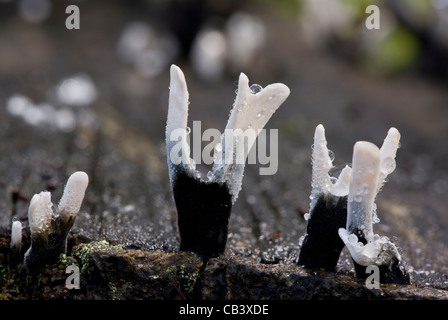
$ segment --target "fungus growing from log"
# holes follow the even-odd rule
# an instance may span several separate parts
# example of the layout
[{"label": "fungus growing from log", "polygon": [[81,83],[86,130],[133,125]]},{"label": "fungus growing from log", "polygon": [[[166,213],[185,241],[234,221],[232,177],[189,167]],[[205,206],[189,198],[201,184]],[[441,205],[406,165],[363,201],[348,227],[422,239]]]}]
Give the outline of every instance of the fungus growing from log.
[{"label": "fungus growing from log", "polygon": [[324,269],[328,271],[334,271],[344,244],[338,235],[338,229],[346,226],[347,206],[347,198],[351,167],[345,166],[342,170],[333,166],[334,155],[327,147],[327,143],[324,126],[320,124],[316,127],[314,137],[314,143],[312,147],[312,185],[310,209],[307,220],[308,220],[306,234],[302,243],[298,264],[311,269]]},{"label": "fungus growing from log", "polygon": [[31,233],[31,246],[26,253],[24,260],[26,268],[29,273],[34,273],[46,264],[50,264],[56,262],[60,254],[66,252],[67,237],[70,230],[80,209],[89,180],[88,175],[84,172],[79,171],[72,174],[69,178],[64,189],[59,205],[55,206],[51,200],[51,193],[46,191],[34,195],[30,202],[28,213],[28,217]]},{"label": "fungus growing from log", "polygon": [[[277,83],[252,91],[249,85],[249,80],[245,74],[241,73],[239,78],[237,95],[224,133],[221,137],[221,141],[216,145],[212,170],[208,175],[207,179],[202,179],[190,154],[190,149],[186,139],[189,133],[187,127],[189,98],[185,77],[179,66],[172,65],[170,72],[170,85],[169,106],[166,129],[167,160],[170,180],[177,210],[180,239],[180,250],[193,252],[204,258],[209,258],[219,256],[224,252],[228,233],[228,224],[232,206],[236,200],[242,184],[245,162],[249,152],[258,135],[272,115],[285,100],[290,92],[287,86]],[[244,132],[251,130],[256,133],[246,143]]]},{"label": "fungus growing from log", "polygon": [[318,125],[315,131],[312,158],[312,185],[310,211],[308,218],[307,230],[300,252],[298,263],[310,269],[323,269],[334,272],[344,245],[348,248],[355,265],[356,276],[360,278],[366,278],[366,266],[375,265],[379,267],[380,271],[381,282],[388,282],[409,283],[409,277],[400,264],[401,258],[395,245],[386,237],[381,237],[373,234],[373,223],[379,222],[376,212],[375,198],[384,183],[387,176],[394,171],[396,152],[399,146],[400,135],[397,129],[391,127],[380,150],[373,143],[361,141],[355,143],[351,167],[347,165],[341,169],[333,166],[333,153],[327,149],[324,126]]},{"label": "fungus growing from log", "polygon": [[339,236],[344,242],[350,253],[354,263],[356,276],[360,278],[367,278],[366,267],[372,265],[378,266],[380,273],[380,283],[393,283],[410,284],[410,277],[401,263],[401,257],[396,246],[385,236],[380,236],[373,233],[373,223],[377,221],[375,199],[387,176],[395,170],[395,157],[399,144],[400,134],[395,128],[391,128],[380,149],[372,143],[363,141],[357,142],[354,147],[352,165],[352,176],[350,182],[347,207],[347,220],[346,227],[338,230]]},{"label": "fungus growing from log", "polygon": [[20,221],[16,220],[12,222],[11,231],[11,236],[10,247],[11,251],[10,256],[10,266],[13,267],[18,266],[16,265],[20,263],[21,259],[22,237],[22,224]]}]

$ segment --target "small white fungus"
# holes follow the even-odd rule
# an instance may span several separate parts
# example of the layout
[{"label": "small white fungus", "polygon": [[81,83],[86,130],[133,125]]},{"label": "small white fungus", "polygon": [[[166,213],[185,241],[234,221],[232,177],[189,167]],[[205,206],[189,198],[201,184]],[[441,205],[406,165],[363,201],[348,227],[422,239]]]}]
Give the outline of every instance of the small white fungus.
[{"label": "small white fungus", "polygon": [[[214,163],[210,180],[211,181],[228,183],[233,203],[235,201],[241,188],[244,169],[244,163],[254,142],[258,135],[272,115],[289,95],[290,91],[286,85],[278,83],[269,85],[254,94],[251,90],[249,84],[249,80],[245,74],[241,73],[239,79],[237,95],[225,129],[225,133],[221,135],[221,142],[215,146]],[[186,132],[188,116],[189,98],[185,77],[179,66],[172,65],[170,72],[171,79],[170,84],[169,106],[166,129],[166,141],[170,181],[173,182],[177,165],[181,163],[193,176],[197,175],[191,165],[190,151],[187,143]],[[240,133],[245,133],[248,128],[252,128],[253,135],[249,137],[249,141],[246,146],[246,141]],[[265,110],[270,110],[269,114],[265,114]]]},{"label": "small white fungus", "polygon": [[47,191],[43,191],[38,194],[36,194],[32,197],[28,211],[28,218],[32,235],[41,235],[45,237],[47,235],[51,232],[51,221],[53,214],[51,198],[51,193]]},{"label": "small white fungus", "polygon": [[29,222],[32,235],[40,235],[45,237],[52,232],[52,220],[60,218],[66,223],[70,218],[75,217],[78,213],[82,203],[89,180],[88,175],[84,172],[80,171],[72,174],[69,178],[66,185],[57,210],[53,210],[54,206],[51,200],[51,193],[47,191],[44,191],[34,195],[30,202],[28,213]]},{"label": "small white fungus", "polygon": [[78,213],[80,209],[85,193],[87,187],[89,182],[89,177],[85,172],[79,171],[72,174],[69,178],[65,187],[64,192],[59,203],[58,208],[59,213],[62,218],[67,217],[75,217]]},{"label": "small white fungus", "polygon": [[10,248],[20,253],[22,241],[22,224],[21,222],[16,220],[12,222]]}]

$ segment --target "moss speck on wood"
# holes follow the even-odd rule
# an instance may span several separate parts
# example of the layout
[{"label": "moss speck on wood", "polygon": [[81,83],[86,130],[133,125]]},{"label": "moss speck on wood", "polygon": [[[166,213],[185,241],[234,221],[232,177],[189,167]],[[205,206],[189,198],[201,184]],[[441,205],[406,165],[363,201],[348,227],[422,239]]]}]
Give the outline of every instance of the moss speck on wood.
[{"label": "moss speck on wood", "polygon": [[73,256],[79,261],[80,265],[80,271],[82,272],[89,268],[90,259],[89,259],[91,252],[101,252],[106,253],[111,250],[117,249],[121,249],[124,247],[121,245],[110,245],[108,241],[102,240],[104,241],[94,241],[76,246],[74,247],[73,252]]}]

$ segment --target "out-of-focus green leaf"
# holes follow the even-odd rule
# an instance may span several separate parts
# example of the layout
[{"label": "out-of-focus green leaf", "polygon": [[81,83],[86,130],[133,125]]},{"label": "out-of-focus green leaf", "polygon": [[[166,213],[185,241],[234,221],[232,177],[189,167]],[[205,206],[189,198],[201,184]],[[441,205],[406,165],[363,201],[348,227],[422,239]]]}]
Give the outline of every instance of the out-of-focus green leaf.
[{"label": "out-of-focus green leaf", "polygon": [[303,3],[299,0],[260,0],[263,2],[267,3],[271,5],[282,13],[291,18],[296,18],[300,15],[302,4]]},{"label": "out-of-focus green leaf", "polygon": [[364,17],[366,13],[365,14],[366,7],[373,4],[376,5],[380,5],[378,0],[341,0],[342,2],[343,3],[347,5],[347,8],[356,14],[360,17]]},{"label": "out-of-focus green leaf", "polygon": [[389,35],[375,45],[372,45],[370,52],[365,58],[365,63],[369,69],[376,73],[385,74],[394,74],[398,72],[403,71],[414,63],[419,53],[420,47],[418,41],[414,35],[406,29],[401,27],[398,27],[391,31]]}]

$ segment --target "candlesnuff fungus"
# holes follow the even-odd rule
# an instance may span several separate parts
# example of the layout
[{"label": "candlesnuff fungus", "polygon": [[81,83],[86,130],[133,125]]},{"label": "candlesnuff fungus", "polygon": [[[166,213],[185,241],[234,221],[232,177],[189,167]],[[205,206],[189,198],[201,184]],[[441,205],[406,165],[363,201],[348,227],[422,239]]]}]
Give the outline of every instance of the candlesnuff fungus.
[{"label": "candlesnuff fungus", "polygon": [[53,205],[51,201],[51,193],[46,191],[34,195],[30,202],[28,216],[31,233],[31,246],[25,254],[24,262],[28,272],[33,273],[39,270],[42,266],[56,262],[60,254],[66,252],[66,247],[67,237],[70,230],[80,209],[89,180],[88,176],[85,172],[79,171],[72,174],[69,178],[58,206]]},{"label": "candlesnuff fungus", "polygon": [[314,143],[312,149],[312,185],[310,209],[307,226],[306,234],[302,244],[298,262],[299,264],[311,269],[324,269],[328,271],[334,271],[344,244],[338,235],[338,229],[346,226],[348,188],[351,168],[347,165],[340,172],[338,176],[330,177],[330,172],[336,170],[333,165],[332,152],[327,149],[327,144],[324,127],[321,124],[316,127],[314,137]]},{"label": "candlesnuff fungus", "polygon": [[310,210],[307,227],[307,231],[300,252],[298,263],[312,269],[324,269],[332,272],[336,267],[339,257],[344,245],[348,248],[355,265],[356,276],[360,278],[367,278],[366,269],[368,265],[378,265],[380,272],[380,282],[409,283],[409,277],[400,264],[401,258],[395,245],[386,237],[380,237],[373,234],[373,224],[379,221],[376,212],[375,198],[384,183],[387,176],[395,170],[395,158],[399,143],[400,135],[397,129],[391,127],[380,150],[373,143],[361,141],[355,143],[351,168],[347,164],[341,171],[333,167],[331,153],[327,148],[324,126],[318,125],[315,131],[312,158],[312,186]]},{"label": "candlesnuff fungus", "polygon": [[11,236],[10,247],[11,251],[10,258],[10,265],[11,267],[15,267],[21,260],[22,236],[22,224],[20,221],[16,220],[12,222],[11,231]]},{"label": "candlesnuff fungus", "polygon": [[379,279],[380,283],[393,283],[410,284],[409,275],[401,263],[401,257],[395,245],[385,236],[381,237],[373,233],[373,223],[377,221],[375,199],[387,176],[395,170],[395,157],[399,144],[400,134],[395,128],[391,128],[380,149],[372,143],[361,141],[356,143],[354,147],[352,165],[352,176],[350,182],[347,209],[347,219],[346,228],[341,228],[338,232],[348,249],[354,262],[356,277],[361,278],[367,278],[366,269],[370,264],[378,267],[380,272]]},{"label": "candlesnuff fungus", "polygon": [[[252,91],[249,85],[249,80],[245,74],[241,73],[239,78],[237,95],[226,127],[225,134],[221,135],[221,141],[216,145],[213,166],[207,180],[201,179],[201,173],[197,171],[194,161],[190,157],[190,149],[187,142],[188,100],[188,92],[184,74],[179,67],[172,65],[170,72],[170,85],[169,106],[166,129],[167,160],[170,180],[178,215],[178,224],[180,236],[180,250],[193,252],[204,258],[209,258],[219,256],[224,252],[227,239],[229,220],[232,206],[235,202],[241,187],[246,158],[256,138],[272,115],[285,100],[290,92],[287,86],[277,83]],[[244,133],[248,130],[255,133],[246,145]]]}]

